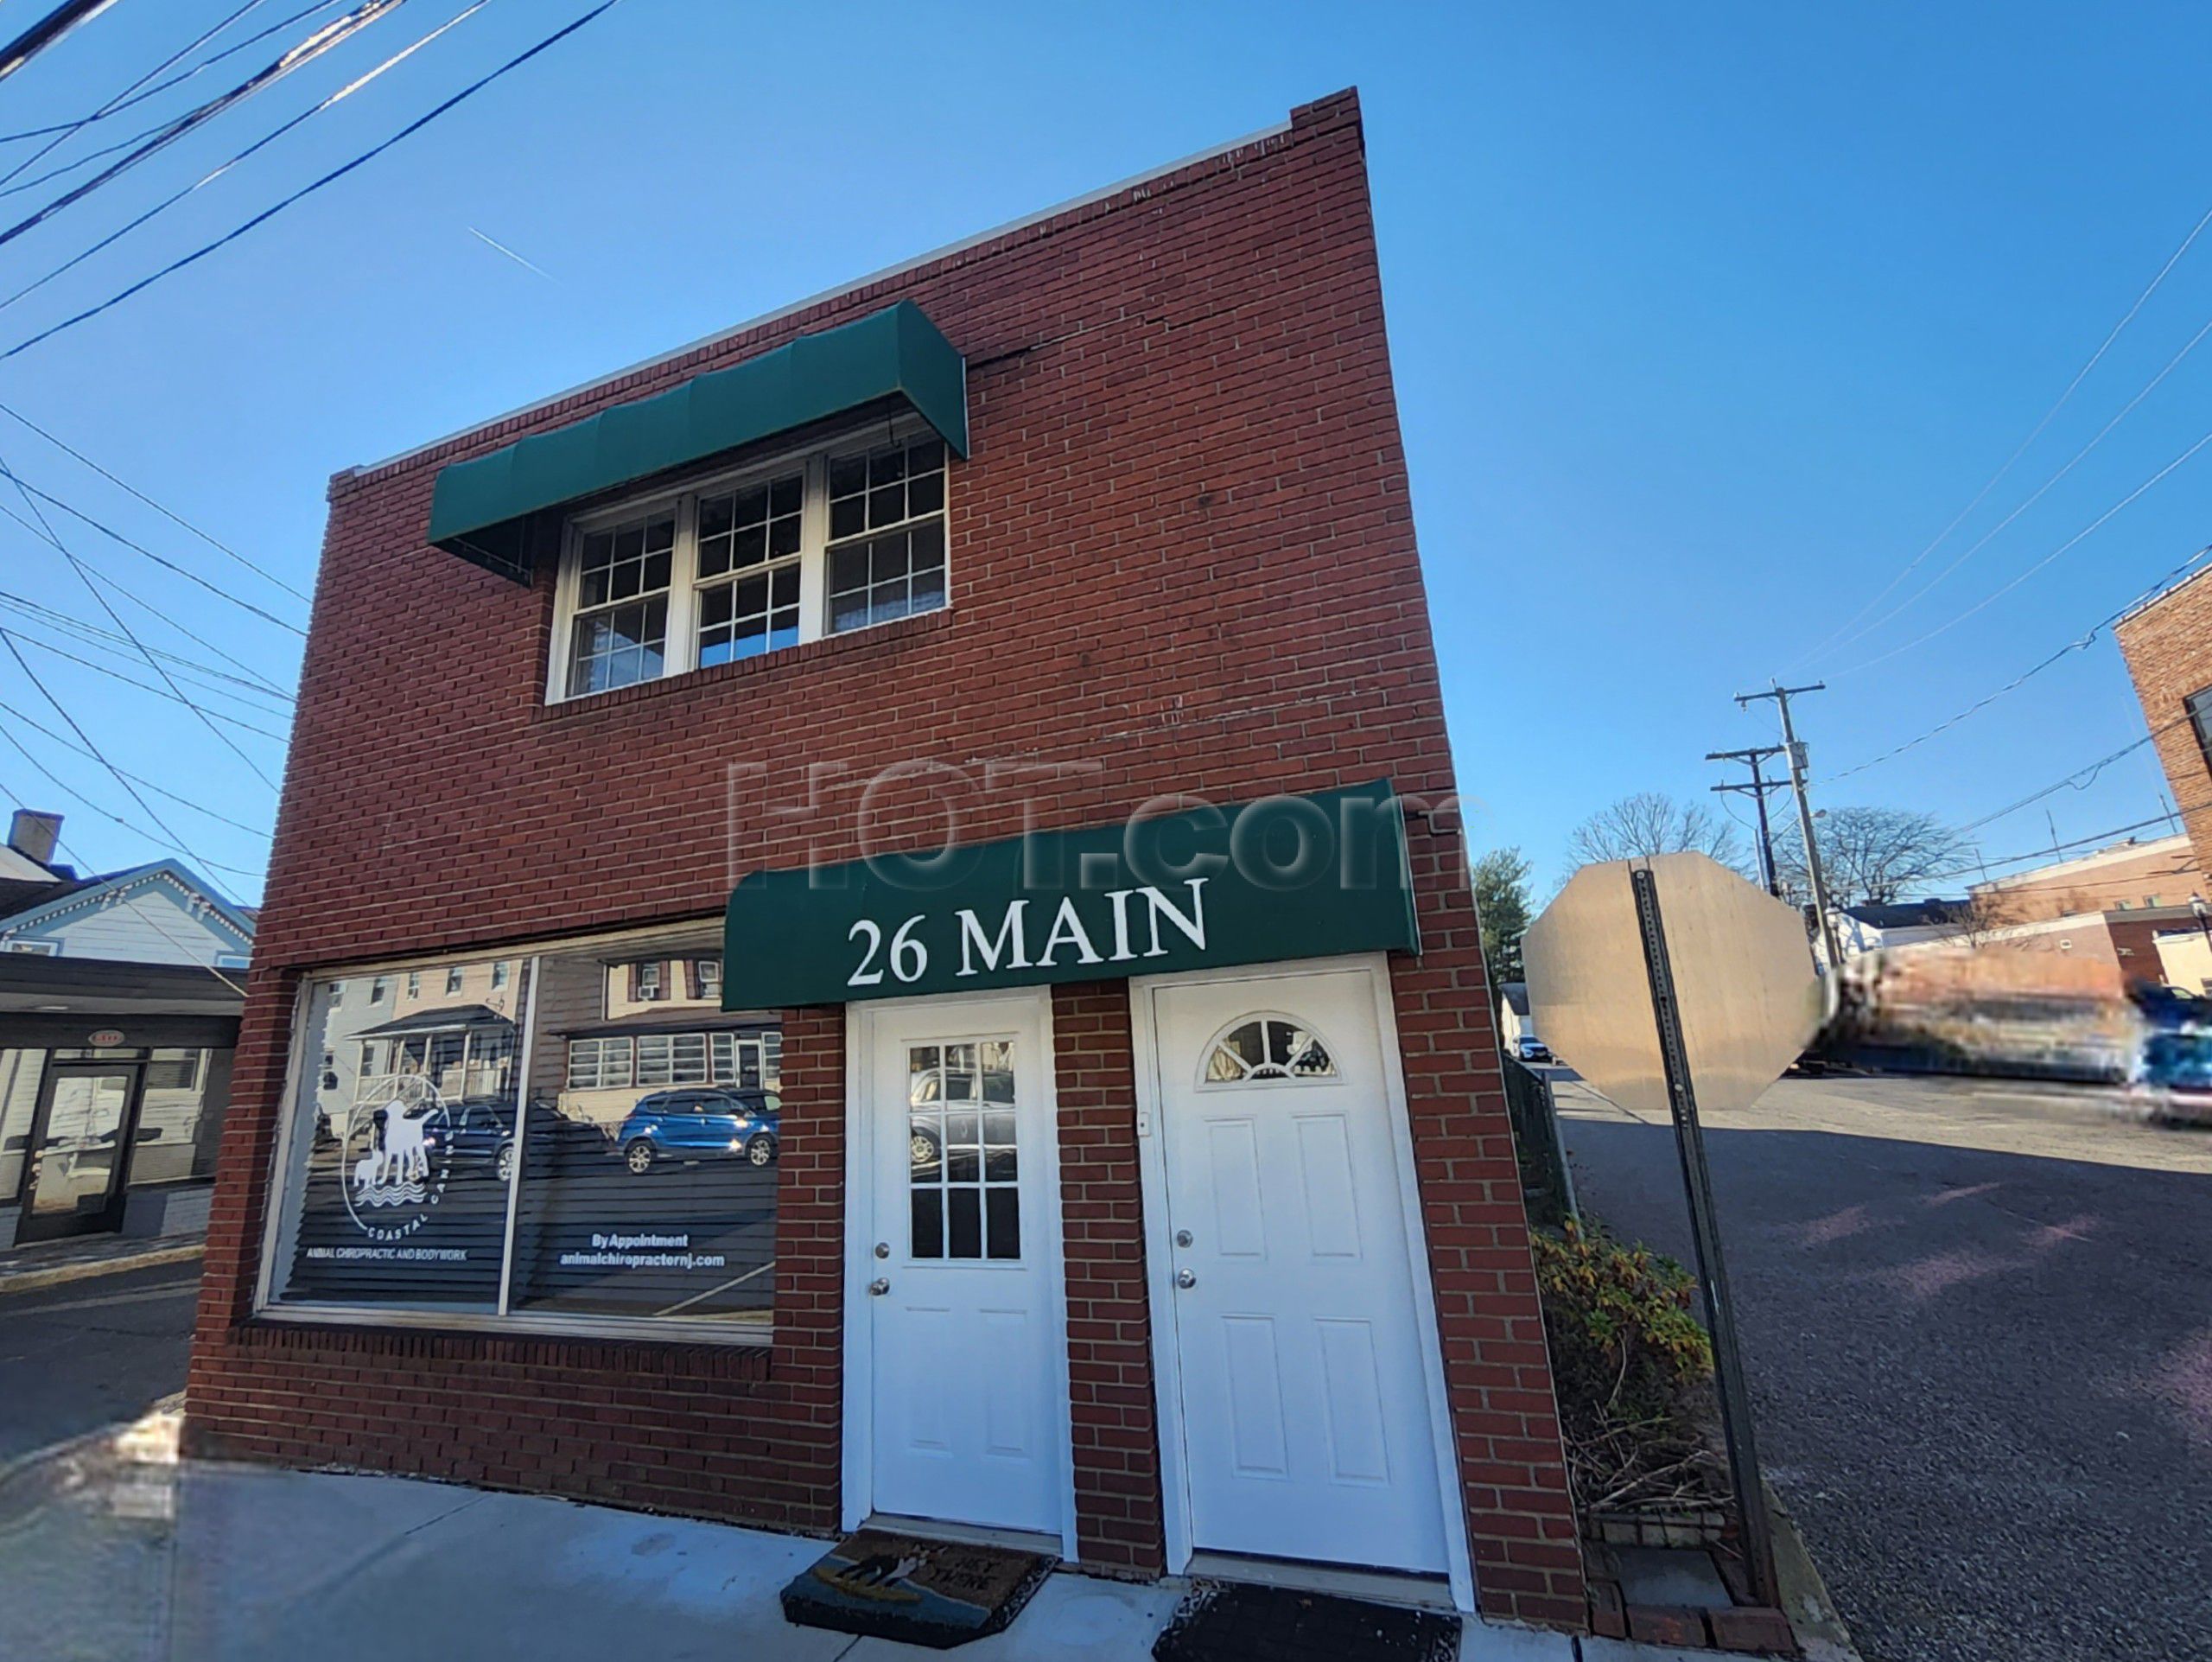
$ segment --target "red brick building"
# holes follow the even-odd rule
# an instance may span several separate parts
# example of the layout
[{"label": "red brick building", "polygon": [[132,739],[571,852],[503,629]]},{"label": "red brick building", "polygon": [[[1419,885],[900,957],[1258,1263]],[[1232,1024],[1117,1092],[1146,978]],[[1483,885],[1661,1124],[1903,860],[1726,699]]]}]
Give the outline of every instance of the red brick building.
[{"label": "red brick building", "polygon": [[2190,838],[2196,873],[2212,866],[2212,587],[2202,569],[2132,609],[2113,630],[2145,714],[2172,800]]},{"label": "red brick building", "polygon": [[1490,1615],[1580,1627],[1583,1582],[1464,853],[1390,376],[1356,98],[1301,107],[1284,125],[332,482],[329,525],[222,1162],[189,1388],[188,1446],[205,1455],[416,1474],[828,1534],[871,1516],[938,1519],[1044,1538],[1081,1570],[1146,1577],[1258,1557],[1427,1575]]}]

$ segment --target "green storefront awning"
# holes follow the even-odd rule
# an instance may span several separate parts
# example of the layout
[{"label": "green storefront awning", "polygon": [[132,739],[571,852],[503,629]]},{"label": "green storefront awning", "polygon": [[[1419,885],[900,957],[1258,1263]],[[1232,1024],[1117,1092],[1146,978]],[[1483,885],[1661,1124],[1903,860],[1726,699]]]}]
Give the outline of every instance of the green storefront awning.
[{"label": "green storefront awning", "polygon": [[1421,950],[1402,806],[1388,779],[1354,787],[1182,812],[941,850],[748,875],[732,891],[726,914],[722,994],[724,1009],[771,1009],[1140,976],[1372,952]]},{"label": "green storefront awning", "polygon": [[903,398],[963,458],[969,450],[964,360],[918,306],[904,300],[852,323],[805,336],[728,368],[702,374],[664,393],[625,404],[441,470],[435,483],[428,539],[432,544],[521,581],[529,582],[536,554],[558,530],[556,509],[596,493],[889,398]]}]

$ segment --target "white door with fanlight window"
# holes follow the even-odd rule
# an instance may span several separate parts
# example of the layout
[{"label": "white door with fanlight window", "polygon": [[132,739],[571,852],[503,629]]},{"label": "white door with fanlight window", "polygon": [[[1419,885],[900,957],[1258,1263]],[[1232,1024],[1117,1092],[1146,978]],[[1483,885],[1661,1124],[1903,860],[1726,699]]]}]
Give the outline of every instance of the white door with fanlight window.
[{"label": "white door with fanlight window", "polygon": [[849,1315],[864,1331],[865,1374],[849,1381],[848,1449],[849,1510],[1064,1536],[1066,1404],[1049,1005],[1045,995],[991,1000],[901,1001],[853,1007],[856,1189],[849,1211],[856,1307]]},{"label": "white door with fanlight window", "polygon": [[1379,1007],[1377,967],[1144,983],[1138,1032],[1149,1035],[1154,1182],[1164,1194],[1166,1216],[1147,1225],[1154,1272],[1156,1344],[1163,1344],[1163,1436],[1176,1437],[1191,1550],[1440,1573],[1452,1570],[1453,1541],[1438,1479],[1440,1425],[1432,1395],[1433,1314],[1414,1275],[1401,1136]]}]

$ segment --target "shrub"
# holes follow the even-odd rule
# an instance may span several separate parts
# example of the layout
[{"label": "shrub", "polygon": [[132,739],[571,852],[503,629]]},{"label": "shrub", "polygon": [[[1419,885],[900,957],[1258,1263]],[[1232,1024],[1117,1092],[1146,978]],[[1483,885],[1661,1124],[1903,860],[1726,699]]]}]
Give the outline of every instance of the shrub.
[{"label": "shrub", "polygon": [[1561,1415],[1562,1433],[1578,1496],[1586,1510],[1701,1501],[1726,1493],[1725,1463],[1713,1448],[1711,1341],[1692,1310],[1696,1283],[1681,1264],[1640,1245],[1624,1245],[1599,1227],[1568,1222],[1559,1233],[1535,1232],[1531,1240]]}]

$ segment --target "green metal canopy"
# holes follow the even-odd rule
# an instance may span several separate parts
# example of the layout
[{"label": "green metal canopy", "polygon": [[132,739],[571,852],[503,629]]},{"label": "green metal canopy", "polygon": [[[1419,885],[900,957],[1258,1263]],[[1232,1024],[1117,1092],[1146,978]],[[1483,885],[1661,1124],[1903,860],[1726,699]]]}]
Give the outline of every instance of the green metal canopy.
[{"label": "green metal canopy", "polygon": [[591,494],[888,398],[904,398],[960,456],[968,453],[964,360],[917,305],[905,300],[851,323],[806,336],[728,368],[700,375],[664,393],[625,404],[441,470],[435,480],[428,539],[433,544],[520,581],[529,582],[536,552],[558,534],[558,508]]}]

